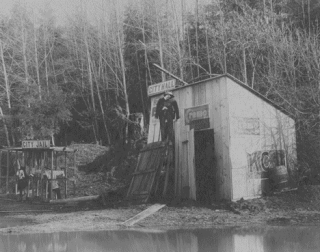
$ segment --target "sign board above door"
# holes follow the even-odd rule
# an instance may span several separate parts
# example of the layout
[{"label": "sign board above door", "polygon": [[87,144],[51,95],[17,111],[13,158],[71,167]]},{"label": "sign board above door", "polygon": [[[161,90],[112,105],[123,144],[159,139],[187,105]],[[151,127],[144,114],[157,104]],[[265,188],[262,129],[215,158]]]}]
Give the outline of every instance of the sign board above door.
[{"label": "sign board above door", "polygon": [[168,81],[155,84],[148,87],[148,96],[152,96],[153,95],[162,93],[166,91],[174,89],[176,86],[176,80],[174,79]]},{"label": "sign board above door", "polygon": [[208,104],[206,104],[204,105],[198,106],[185,109],[185,124],[188,125],[193,121],[199,120],[207,118],[209,118],[209,108]]},{"label": "sign board above door", "polygon": [[185,117],[185,125],[190,125],[190,129],[200,130],[201,129],[210,128],[209,112],[209,108],[208,104],[203,105],[185,109],[184,113]]}]

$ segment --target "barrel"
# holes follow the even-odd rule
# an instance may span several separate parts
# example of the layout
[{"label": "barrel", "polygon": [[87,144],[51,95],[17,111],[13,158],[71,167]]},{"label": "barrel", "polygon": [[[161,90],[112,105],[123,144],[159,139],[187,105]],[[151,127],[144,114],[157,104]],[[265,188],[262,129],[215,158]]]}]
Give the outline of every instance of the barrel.
[{"label": "barrel", "polygon": [[287,167],[285,166],[277,166],[274,168],[270,169],[269,178],[270,182],[271,190],[281,190],[287,187],[288,185],[288,174]]},{"label": "barrel", "polygon": [[268,195],[270,193],[270,189],[269,178],[261,178],[261,191],[262,195]]}]

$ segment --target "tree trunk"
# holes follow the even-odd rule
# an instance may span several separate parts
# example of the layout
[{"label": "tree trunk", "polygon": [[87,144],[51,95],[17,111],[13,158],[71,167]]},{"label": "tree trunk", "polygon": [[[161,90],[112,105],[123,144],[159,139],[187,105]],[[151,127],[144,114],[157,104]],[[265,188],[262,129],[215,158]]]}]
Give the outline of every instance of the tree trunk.
[{"label": "tree trunk", "polygon": [[208,65],[210,76],[212,73],[211,64],[210,57],[209,44],[208,33],[207,26],[205,27],[206,41],[206,45],[207,55]]},{"label": "tree trunk", "polygon": [[196,57],[197,69],[197,73],[198,77],[200,76],[199,63],[199,46],[198,29],[198,25],[199,21],[198,14],[198,1],[200,0],[196,0]]},{"label": "tree trunk", "polygon": [[[160,64],[163,69],[164,67],[163,56],[162,39],[161,31],[159,23],[159,19],[157,11],[157,7],[156,10],[156,15],[157,31],[158,35],[159,49]],[[161,77],[163,83],[166,80],[165,73],[163,72],[161,72]],[[153,3],[156,4],[156,2]]]},{"label": "tree trunk", "polygon": [[42,100],[42,94],[41,89],[40,76],[39,69],[38,54],[37,43],[36,30],[34,26],[34,49],[35,53],[34,57],[35,55],[36,70],[38,86],[39,99]]},{"label": "tree trunk", "polygon": [[[123,40],[122,38],[120,28],[119,30],[120,24],[118,14],[117,10],[116,9],[117,28],[117,33],[118,47],[120,59],[122,76],[122,86],[124,97],[126,112],[126,118],[129,119],[130,112],[129,105],[127,90],[126,76],[125,69],[123,48]],[[126,122],[125,130],[125,134],[124,138],[127,144],[128,130],[128,125]]]},{"label": "tree trunk", "polygon": [[91,106],[92,106],[94,122],[93,123],[95,139],[95,142],[97,142],[99,137],[98,126],[98,124],[96,116],[96,110],[94,94],[94,87],[92,75],[91,58],[89,50],[88,40],[86,32],[85,32],[84,36],[86,49],[87,59],[87,67],[89,78],[90,89],[91,101]]},{"label": "tree trunk", "polygon": [[[21,34],[22,48],[23,60],[25,75],[25,83],[27,86],[27,90],[29,94],[30,87],[29,89],[29,79],[28,68],[26,50],[26,46],[25,29],[23,25],[22,18],[21,20],[22,31]],[[27,106],[30,107],[30,103],[28,98]]]},{"label": "tree trunk", "polygon": [[9,110],[11,109],[11,103],[10,92],[10,88],[8,78],[6,67],[5,61],[4,58],[3,46],[1,40],[0,41],[0,49],[2,64],[5,81],[6,91],[7,98],[7,102]]},{"label": "tree trunk", "polygon": [[244,74],[243,72],[244,79],[244,83],[247,85],[248,85],[247,80],[247,74],[246,59],[246,55],[245,48],[244,46],[242,50],[243,58],[243,62],[244,70],[243,68],[244,72],[243,70]]},{"label": "tree trunk", "polygon": [[7,141],[7,145],[8,147],[12,146],[10,144],[9,134],[5,118],[4,117],[3,111],[1,105],[0,107],[0,114],[2,118],[4,124],[4,128],[6,136]]}]

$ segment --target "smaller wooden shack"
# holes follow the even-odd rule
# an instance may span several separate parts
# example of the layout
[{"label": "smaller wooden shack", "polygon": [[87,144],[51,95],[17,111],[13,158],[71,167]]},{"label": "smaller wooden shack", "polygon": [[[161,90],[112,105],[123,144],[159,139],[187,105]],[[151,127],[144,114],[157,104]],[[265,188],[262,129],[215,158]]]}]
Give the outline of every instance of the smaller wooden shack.
[{"label": "smaller wooden shack", "polygon": [[[25,167],[27,175],[29,176],[28,187],[26,191],[29,198],[35,197],[39,197],[45,201],[49,198],[54,199],[54,194],[52,193],[53,183],[58,182],[64,198],[67,198],[68,192],[68,183],[69,177],[73,176],[75,167],[75,150],[65,147],[50,146],[50,140],[29,140],[25,141],[22,141],[22,146],[2,149],[0,150],[0,177],[6,179],[5,183],[6,193],[12,193],[12,189],[17,194],[17,184],[15,187],[15,191],[9,184],[12,179],[17,183],[15,175],[20,166]],[[4,172],[5,170],[5,176],[1,176]],[[1,186],[1,179],[0,182],[0,187]]]},{"label": "smaller wooden shack", "polygon": [[172,90],[179,107],[181,117],[175,124],[175,196],[179,198],[184,197],[200,201],[210,201],[222,199],[235,200],[242,198],[250,198],[257,197],[263,194],[265,186],[268,182],[267,173],[271,170],[281,166],[290,171],[294,166],[297,156],[296,151],[295,118],[285,110],[232,76],[227,74],[181,87],[175,88],[172,81],[155,85],[148,91],[151,98],[151,113],[149,126],[148,143],[160,141],[160,128],[159,121],[154,117],[156,104],[164,91],[168,89]]}]

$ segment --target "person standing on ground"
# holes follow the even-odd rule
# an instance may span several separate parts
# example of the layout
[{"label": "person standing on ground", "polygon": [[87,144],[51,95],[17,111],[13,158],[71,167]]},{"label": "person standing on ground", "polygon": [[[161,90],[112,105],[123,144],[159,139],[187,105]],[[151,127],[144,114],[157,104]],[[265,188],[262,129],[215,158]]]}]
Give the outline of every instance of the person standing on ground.
[{"label": "person standing on ground", "polygon": [[28,183],[27,175],[26,174],[25,167],[21,166],[17,172],[16,174],[18,178],[18,186],[17,188],[19,192],[20,196],[20,200],[22,200],[22,196],[23,190],[27,187]]},{"label": "person standing on ground", "polygon": [[173,123],[180,118],[178,106],[173,94],[171,91],[166,91],[163,97],[159,99],[159,100],[156,107],[156,111],[155,118],[159,118],[160,122],[160,126],[161,136],[162,141],[171,141],[171,143],[174,143],[174,136]]},{"label": "person standing on ground", "polygon": [[56,195],[57,199],[61,199],[61,194],[59,184],[57,180],[55,178],[52,182],[52,190]]}]

